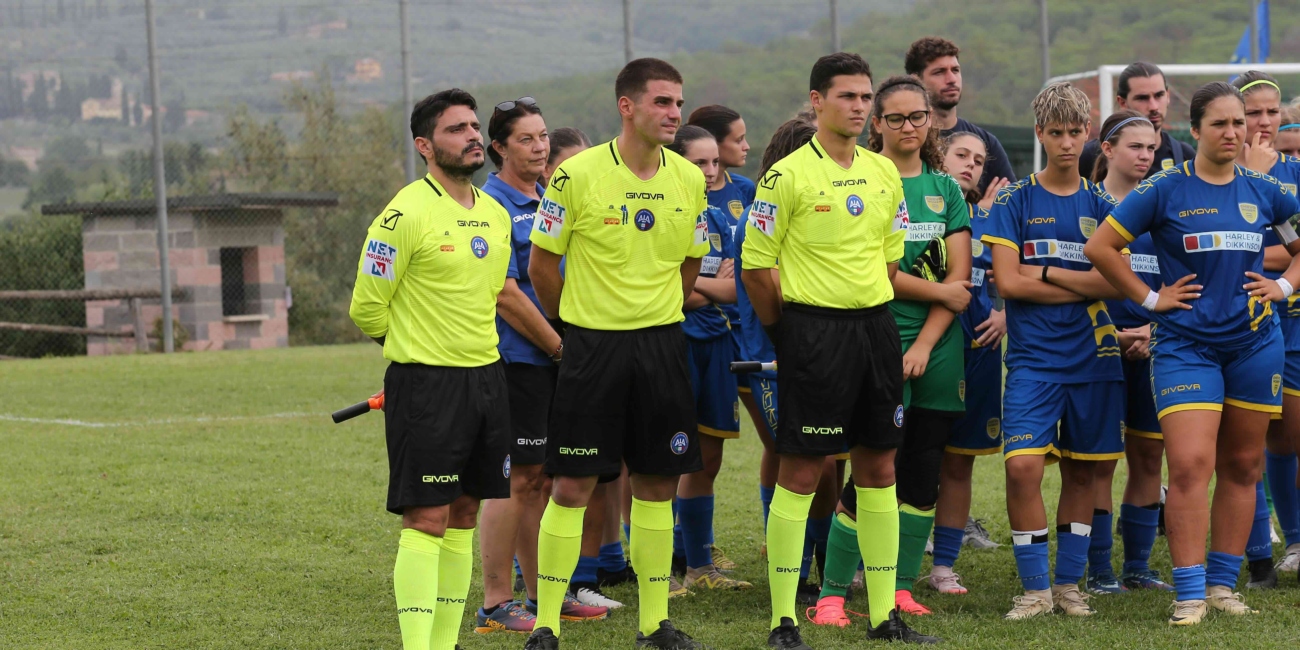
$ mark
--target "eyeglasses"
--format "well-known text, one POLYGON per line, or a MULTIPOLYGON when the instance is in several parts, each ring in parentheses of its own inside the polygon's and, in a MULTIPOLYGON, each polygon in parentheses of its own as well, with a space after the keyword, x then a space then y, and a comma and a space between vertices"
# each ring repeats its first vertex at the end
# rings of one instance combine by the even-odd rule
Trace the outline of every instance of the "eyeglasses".
POLYGON ((536 106, 537 104, 536 100, 532 97, 528 96, 524 96, 516 100, 501 102, 495 106, 495 110, 501 112, 507 112, 512 110, 519 106, 536 106))
POLYGON ((913 126, 918 128, 926 125, 928 122, 930 111, 926 110, 922 110, 905 115, 900 113, 888 114, 883 116, 884 121, 888 127, 894 130, 900 130, 903 126, 905 121, 910 122, 913 126))

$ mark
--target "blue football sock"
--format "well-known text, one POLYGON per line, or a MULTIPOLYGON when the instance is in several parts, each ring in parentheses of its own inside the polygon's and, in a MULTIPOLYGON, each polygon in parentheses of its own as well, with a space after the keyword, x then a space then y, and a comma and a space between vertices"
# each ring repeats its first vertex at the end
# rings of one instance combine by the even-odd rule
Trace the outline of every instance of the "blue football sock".
MULTIPOLYGON (((1264 482, 1260 480, 1256 487, 1256 495, 1255 514, 1245 551, 1245 557, 1250 561, 1268 559, 1272 558, 1271 539, 1271 526, 1267 501, 1265 493, 1264 482)), ((1212 577, 1214 573, 1214 566, 1210 563, 1206 574, 1212 577)))
POLYGON ((624 539, 630 544, 630 524, 625 521, 622 525, 624 535, 624 539))
POLYGON ((675 496, 672 502, 672 513, 674 522, 673 533, 673 559, 684 558, 685 554, 685 548, 681 524, 679 518, 679 499, 675 496))
POLYGON ((1205 581, 1208 586, 1226 586, 1230 589, 1235 590, 1242 562, 1244 557, 1212 551, 1207 554, 1207 565, 1205 575, 1205 581))
POLYGON ((572 576, 571 583, 595 583, 597 580, 597 573, 599 566, 599 556, 580 556, 576 567, 572 576))
POLYGON ((933 531, 934 546, 933 561, 934 566, 940 566, 953 567, 958 557, 964 533, 963 529, 953 528, 935 525, 933 531))
POLYGON ((775 491, 775 486, 771 487, 764 486, 760 484, 760 498, 762 506, 762 510, 764 526, 765 531, 769 513, 771 504, 775 491))
POLYGON ((522 570, 518 562, 517 556, 513 561, 513 566, 516 576, 522 577, 522 570))
POLYGON ((812 531, 811 520, 808 520, 805 525, 805 531, 803 549, 803 553, 800 568, 800 578, 801 582, 807 580, 810 574, 812 562, 814 557, 815 542, 813 538, 812 531))
POLYGON ((1175 567, 1172 572, 1177 601, 1192 600, 1204 600, 1206 596, 1206 567, 1202 564, 1186 567, 1175 567))
POLYGON ((1015 557, 1018 572, 1023 588, 1027 591, 1039 591, 1048 590, 1051 584, 1047 537, 1047 529, 1036 531, 1013 531, 1013 553, 1015 557))
POLYGON ((677 499, 679 518, 680 539, 688 568, 697 568, 712 564, 710 544, 712 533, 715 498, 712 494, 698 497, 677 499))
POLYGON ((1056 567, 1054 584, 1063 585, 1077 584, 1083 577, 1088 559, 1088 553, 1090 542, 1090 525, 1077 523, 1058 526, 1057 538, 1056 567))
POLYGON ((1297 466, 1297 454, 1277 455, 1266 451, 1266 465, 1270 491, 1273 497, 1274 510, 1287 546, 1300 543, 1300 490, 1296 488, 1297 466))
POLYGON ((815 519, 809 518, 807 528, 807 535, 813 538, 814 556, 819 554, 824 558, 826 556, 828 541, 834 515, 815 519))
POLYGON ((1150 554, 1158 532, 1159 507, 1149 508, 1122 503, 1120 516, 1122 523, 1122 539, 1124 547, 1124 573, 1135 573, 1148 571, 1150 554))
POLYGON ((621 542, 616 541, 600 546, 599 563, 599 568, 603 569, 608 572, 618 572, 624 570, 627 565, 623 547, 621 542))
POLYGON ((1113 516, 1111 512, 1098 510, 1094 510, 1088 550, 1088 571, 1090 576, 1113 574, 1112 558, 1113 540, 1113 516))

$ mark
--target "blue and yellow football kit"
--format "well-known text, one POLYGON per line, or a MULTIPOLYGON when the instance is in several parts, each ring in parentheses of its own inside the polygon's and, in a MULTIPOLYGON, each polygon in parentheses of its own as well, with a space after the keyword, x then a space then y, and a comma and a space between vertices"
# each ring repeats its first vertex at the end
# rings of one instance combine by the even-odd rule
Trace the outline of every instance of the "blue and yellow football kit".
MULTIPOLYGON (((739 408, 736 378, 730 373, 730 364, 735 358, 729 319, 722 305, 711 304, 686 312, 682 327, 688 341, 688 358, 696 407, 698 429, 701 433, 722 438, 735 438, 739 436, 739 408)), ((731 258, 733 248, 729 218, 716 208, 711 206, 706 210, 709 250, 701 261, 700 277, 715 278, 723 260, 731 258)))
MULTIPOLYGON (((738 230, 743 230, 741 218, 746 212, 755 195, 756 189, 754 182, 745 177, 724 171, 724 186, 717 190, 707 190, 706 197, 709 205, 717 209, 728 218, 726 222, 733 240, 738 230)), ((742 326, 739 312, 734 304, 721 305, 727 315, 732 327, 731 334, 734 356, 738 359, 743 359, 742 326)), ((740 392, 751 392, 743 375, 735 375, 734 379, 740 392)), ((738 279, 740 267, 736 266, 736 274, 738 279)))
POLYGON ((1151 233, 1159 260, 1162 283, 1169 285, 1191 273, 1204 288, 1189 310, 1177 309, 1154 315, 1152 384, 1159 416, 1185 410, 1221 410, 1224 404, 1270 413, 1280 412, 1284 345, 1272 304, 1260 301, 1243 289, 1246 271, 1262 273, 1264 238, 1268 231, 1300 212, 1295 196, 1284 190, 1277 179, 1238 166, 1232 183, 1215 186, 1195 176, 1193 161, 1152 176, 1137 187, 1107 220, 1129 242, 1144 232, 1151 233))
MULTIPOLYGON (((739 226, 736 231, 733 247, 737 300, 736 306, 740 317, 740 360, 771 362, 776 359, 775 348, 763 328, 749 299, 741 278, 742 251, 747 229, 739 226)), ((743 375, 749 390, 762 411, 768 435, 775 439, 777 421, 777 374, 774 370, 743 375)), ((748 207, 742 215, 742 224, 748 220, 748 207)))
POLYGON ((980 348, 976 341, 982 333, 974 329, 989 318, 994 306, 985 277, 992 269, 991 249, 979 239, 988 228, 989 212, 972 204, 967 204, 972 237, 971 300, 966 311, 958 315, 964 342, 965 377, 961 390, 965 404, 965 415, 955 423, 945 451, 968 455, 987 455, 999 451, 1002 443, 1002 362, 1001 345, 980 348))
MULTIPOLYGON (((1280 318, 1279 322, 1286 350, 1286 362, 1283 374, 1283 393, 1300 397, 1300 305, 1296 305, 1300 298, 1300 294, 1293 294, 1285 304, 1274 305, 1280 318)), ((1283 189, 1295 196, 1300 182, 1300 158, 1279 154, 1279 159, 1269 172, 1282 184, 1283 189)), ((1283 244, 1276 234, 1270 230, 1265 236, 1265 247, 1283 244)), ((1266 271, 1262 274, 1271 279, 1276 279, 1281 276, 1281 272, 1266 271)))
MULTIPOLYGON (((1122 457, 1123 378, 1117 332, 1103 301, 1084 300, 1053 306, 1017 300, 1006 300, 1008 332, 1007 375, 1003 404, 1003 448, 1005 456, 1051 454, 1085 460, 1104 460, 1122 457)), ((1101 189, 1081 178, 1079 189, 1069 196, 1057 196, 1039 185, 1034 174, 998 192, 982 240, 987 245, 1003 245, 1017 251, 1022 264, 1089 272, 1093 265, 1083 253, 1084 244, 1114 207, 1114 201, 1101 189)))

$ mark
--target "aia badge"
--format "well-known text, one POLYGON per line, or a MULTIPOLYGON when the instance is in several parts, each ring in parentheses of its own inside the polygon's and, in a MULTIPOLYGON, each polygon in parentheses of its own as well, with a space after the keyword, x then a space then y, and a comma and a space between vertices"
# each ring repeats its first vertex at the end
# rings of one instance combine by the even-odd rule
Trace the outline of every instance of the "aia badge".
POLYGON ((511 457, 508 453, 504 461, 502 471, 505 478, 510 478, 512 464, 511 463, 511 457))
POLYGON ((655 223, 655 216, 649 209, 641 209, 634 215, 634 222, 637 229, 644 232, 652 229, 655 223))
POLYGON ((861 215, 865 208, 865 204, 861 198, 857 195, 853 194, 846 199, 846 208, 851 215, 855 217, 861 215))
POLYGON ((678 432, 670 439, 670 448, 675 455, 682 455, 689 449, 689 440, 687 435, 683 432, 678 432))
POLYGON ((897 406, 894 414, 893 421, 896 427, 900 428, 903 426, 904 418, 904 409, 901 404, 897 406))
POLYGON ((471 241, 471 249, 473 253, 477 258, 482 259, 488 254, 489 248, 488 243, 482 237, 476 236, 471 241))

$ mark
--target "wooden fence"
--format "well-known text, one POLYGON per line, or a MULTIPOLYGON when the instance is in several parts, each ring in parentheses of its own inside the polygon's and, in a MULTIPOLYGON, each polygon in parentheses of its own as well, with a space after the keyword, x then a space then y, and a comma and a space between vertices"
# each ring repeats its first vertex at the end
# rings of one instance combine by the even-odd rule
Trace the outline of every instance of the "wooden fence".
MULTIPOLYGON (((148 325, 144 322, 142 300, 161 298, 161 291, 157 289, 102 289, 95 290, 0 290, 0 301, 11 300, 64 300, 84 302, 98 300, 129 300, 133 326, 131 331, 44 324, 0 322, 0 330, 8 330, 124 338, 135 338, 137 352, 148 352, 148 325)), ((173 290, 173 298, 179 298, 184 293, 180 290, 173 290)))

